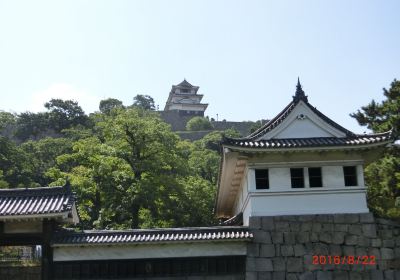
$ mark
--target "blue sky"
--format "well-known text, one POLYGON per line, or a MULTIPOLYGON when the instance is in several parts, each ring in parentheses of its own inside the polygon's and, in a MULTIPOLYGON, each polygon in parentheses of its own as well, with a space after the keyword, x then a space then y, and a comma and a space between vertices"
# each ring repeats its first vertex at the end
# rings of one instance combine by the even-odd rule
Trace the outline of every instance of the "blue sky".
POLYGON ((366 131, 347 115, 374 99, 382 101, 382 87, 388 87, 394 78, 400 79, 400 1, 392 1, 184 1, 100 1, 0 1, 0 110, 19 112, 43 110, 42 104, 54 96, 77 100, 87 113, 96 110, 101 99, 111 97, 120 99, 128 106, 136 94, 149 94, 162 109, 172 84, 177 84, 185 78, 193 84, 199 86, 205 102, 210 104, 205 115, 236 121, 271 118, 290 102, 299 76, 311 104, 346 128, 360 133, 366 131))

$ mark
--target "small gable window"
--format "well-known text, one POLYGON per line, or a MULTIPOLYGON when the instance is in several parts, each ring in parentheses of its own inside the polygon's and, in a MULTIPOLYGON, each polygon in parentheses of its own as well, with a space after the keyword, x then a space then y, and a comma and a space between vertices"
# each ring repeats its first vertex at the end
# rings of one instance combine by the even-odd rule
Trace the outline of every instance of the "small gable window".
POLYGON ((344 166, 343 169, 344 176, 345 186, 356 186, 358 185, 357 180, 357 173, 356 166, 344 166))
POLYGON ((255 169, 256 188, 257 189, 269 189, 269 174, 268 169, 255 169))
POLYGON ((291 180, 291 184, 292 188, 304 188, 304 175, 303 168, 290 168, 291 180))
POLYGON ((309 167, 308 169, 309 181, 309 185, 311 188, 316 187, 322 187, 322 175, 321 168, 319 167, 309 167))

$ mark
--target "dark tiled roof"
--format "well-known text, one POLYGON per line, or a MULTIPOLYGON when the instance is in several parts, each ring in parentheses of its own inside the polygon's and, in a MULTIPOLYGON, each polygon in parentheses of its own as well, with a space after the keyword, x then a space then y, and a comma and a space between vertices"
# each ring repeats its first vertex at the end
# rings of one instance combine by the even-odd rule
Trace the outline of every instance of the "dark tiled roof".
POLYGON ((89 245, 94 244, 111 244, 142 243, 159 243, 182 242, 218 241, 244 241, 252 239, 252 235, 246 227, 209 227, 207 228, 182 228, 164 229, 142 230, 125 230, 119 231, 115 230, 91 231, 86 231, 78 233, 65 231, 66 232, 60 232, 55 235, 52 243, 57 245, 80 244, 85 244, 89 245))
POLYGON ((51 214, 64 213, 72 210, 73 205, 75 198, 70 189, 69 185, 62 187, 48 187, 24 189, 4 189, 0 190, 0 217, 13 216, 45 215, 51 214))
POLYGON ((316 147, 339 146, 356 146, 372 144, 390 141, 391 139, 391 131, 383 133, 378 134, 362 135, 355 135, 352 137, 337 138, 335 137, 325 137, 303 138, 281 139, 274 139, 254 141, 249 139, 239 139, 225 138, 222 143, 226 145, 249 148, 274 149, 291 148, 316 147))
POLYGON ((264 125, 260 128, 248 136, 242 139, 255 140, 262 136, 270 131, 276 127, 283 122, 296 106, 301 99, 304 103, 309 108, 319 117, 333 127, 346 134, 346 136, 351 137, 357 136, 354 133, 344 128, 323 114, 310 104, 308 102, 305 98, 296 99, 291 102, 274 118, 269 121, 264 125))
POLYGON ((179 87, 188 88, 193 88, 194 86, 188 82, 187 82, 185 78, 182 82, 175 86, 179 87))

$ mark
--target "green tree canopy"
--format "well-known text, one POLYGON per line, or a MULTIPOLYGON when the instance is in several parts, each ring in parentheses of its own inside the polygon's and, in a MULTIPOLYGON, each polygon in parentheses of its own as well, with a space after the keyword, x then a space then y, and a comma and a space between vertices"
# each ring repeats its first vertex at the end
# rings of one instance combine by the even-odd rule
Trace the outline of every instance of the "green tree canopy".
POLYGON ((110 114, 110 113, 113 109, 120 108, 124 108, 122 101, 112 98, 107 98, 109 99, 102 100, 100 101, 99 108, 100 112, 104 113, 105 114, 110 114))
MULTIPOLYGON (((400 151, 397 145, 386 150, 386 151, 379 160, 367 166, 365 172, 366 182, 368 186, 368 201, 371 209, 380 216, 394 218, 400 218, 400 151)), ((377 102, 373 100, 367 105, 362 107, 355 113, 351 114, 361 125, 366 126, 376 132, 381 132, 393 129, 394 138, 399 139, 400 123, 400 81, 394 80, 388 90, 384 88, 383 93, 385 99, 381 102, 377 102)))
POLYGON ((154 111, 155 109, 155 104, 154 100, 151 96, 138 94, 132 99, 134 100, 133 107, 135 107, 140 108, 144 110, 150 110, 154 111))
POLYGON ((187 122, 186 126, 186 130, 190 131, 194 131, 211 130, 213 127, 210 121, 206 118, 197 116, 198 117, 194 117, 187 122))
POLYGON ((49 110, 49 123, 50 127, 54 129, 56 132, 60 132, 64 129, 70 128, 77 125, 81 125, 85 126, 87 124, 88 118, 82 109, 76 101, 70 100, 52 99, 48 102, 46 102, 44 106, 49 110))

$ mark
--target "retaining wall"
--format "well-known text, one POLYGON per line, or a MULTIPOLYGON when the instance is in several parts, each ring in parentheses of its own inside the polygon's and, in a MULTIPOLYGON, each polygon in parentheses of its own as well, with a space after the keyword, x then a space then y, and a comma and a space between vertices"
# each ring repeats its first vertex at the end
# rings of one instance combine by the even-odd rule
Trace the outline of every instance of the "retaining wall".
POLYGON ((251 217, 249 226, 254 236, 253 242, 248 244, 246 267, 246 280, 259 279, 298 279, 302 280, 345 279, 389 279, 400 280, 400 224, 391 221, 375 218, 371 213, 363 214, 309 215, 268 217, 251 217))

